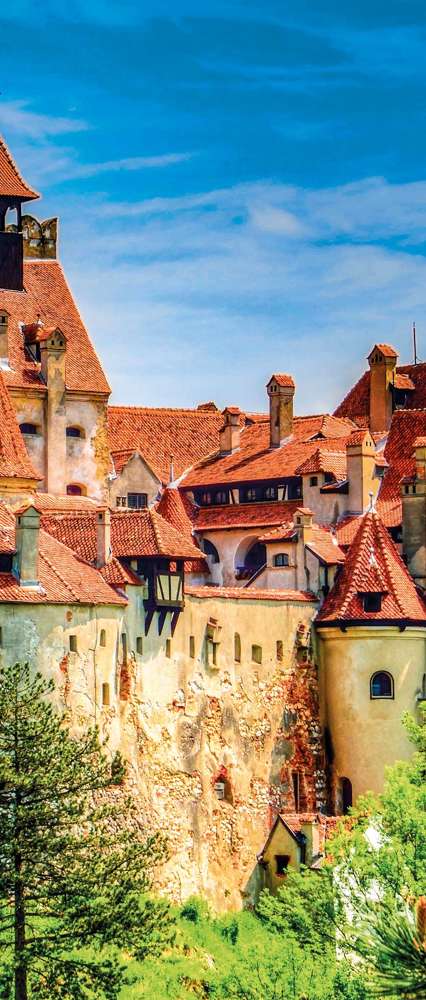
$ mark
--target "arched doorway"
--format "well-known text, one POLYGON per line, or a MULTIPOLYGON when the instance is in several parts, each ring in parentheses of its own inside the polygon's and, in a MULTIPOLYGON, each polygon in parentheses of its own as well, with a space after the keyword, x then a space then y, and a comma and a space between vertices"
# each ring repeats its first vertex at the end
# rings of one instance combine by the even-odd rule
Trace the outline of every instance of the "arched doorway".
POLYGON ((257 541, 246 550, 243 561, 236 562, 236 578, 242 580, 249 579, 264 566, 266 565, 266 545, 257 541))

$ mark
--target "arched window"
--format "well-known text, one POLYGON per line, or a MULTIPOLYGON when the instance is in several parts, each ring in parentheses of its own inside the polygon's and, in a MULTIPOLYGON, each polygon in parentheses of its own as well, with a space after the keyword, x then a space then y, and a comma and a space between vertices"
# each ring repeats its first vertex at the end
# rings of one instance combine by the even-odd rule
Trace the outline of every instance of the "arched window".
POLYGON ((393 678, 391 674, 385 671, 381 671, 373 674, 370 681, 370 695, 371 699, 392 699, 394 696, 394 687, 393 678))
POLYGON ((83 429, 77 426, 67 426, 66 431, 66 436, 69 438, 81 438, 85 437, 83 429))
POLYGON ((85 495, 85 487, 78 484, 67 484, 66 491, 67 495, 74 496, 81 496, 85 495))
POLYGON ((202 539, 200 545, 201 543, 201 548, 205 555, 211 557, 213 563, 220 563, 219 554, 214 544, 210 540, 206 539, 202 539))
POLYGON ((286 553, 277 553, 273 558, 273 565, 276 567, 283 567, 289 565, 289 555, 286 553))
POLYGON ((239 633, 234 633, 234 661, 240 664, 241 660, 241 639, 239 633))
POLYGON ((33 435, 37 435, 39 432, 39 428, 35 424, 28 422, 24 422, 20 424, 20 429, 22 434, 33 435))

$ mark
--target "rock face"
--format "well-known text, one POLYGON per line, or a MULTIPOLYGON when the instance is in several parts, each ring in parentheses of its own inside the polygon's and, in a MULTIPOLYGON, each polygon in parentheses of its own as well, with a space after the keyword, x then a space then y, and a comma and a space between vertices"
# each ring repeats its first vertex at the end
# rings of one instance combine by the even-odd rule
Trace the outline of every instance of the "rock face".
POLYGON ((178 901, 193 893, 205 894, 217 909, 234 908, 252 903, 259 886, 258 856, 277 812, 314 812, 325 805, 325 778, 317 674, 310 642, 311 608, 277 603, 263 606, 265 640, 260 663, 251 660, 256 630, 256 615, 252 601, 227 601, 226 612, 213 597, 207 601, 188 600, 166 658, 160 647, 153 663, 149 656, 144 664, 131 660, 128 700, 120 702, 120 748, 131 763, 131 778, 154 827, 163 829, 169 839, 171 859, 159 875, 159 886, 178 901), (199 641, 213 612, 223 622, 217 666, 209 667, 205 643, 199 641), (235 662, 232 648, 237 624, 243 638, 241 662, 235 662), (276 633, 284 637, 282 658, 277 659, 276 633), (184 651, 195 646, 201 650, 198 659, 186 656, 184 651))

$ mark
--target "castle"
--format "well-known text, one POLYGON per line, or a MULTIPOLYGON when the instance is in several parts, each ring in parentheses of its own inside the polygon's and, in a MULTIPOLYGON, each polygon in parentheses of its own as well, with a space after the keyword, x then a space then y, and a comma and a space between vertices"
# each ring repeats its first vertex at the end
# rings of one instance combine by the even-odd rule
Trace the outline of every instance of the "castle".
POLYGON ((268 379, 264 413, 243 412, 233 404, 220 413, 212 402, 188 410, 108 405, 110 388, 57 259, 57 219, 39 222, 25 207, 39 196, 22 177, 4 142, 0 139, 0 662, 27 660, 55 681, 58 703, 69 710, 72 728, 95 721, 110 753, 119 748, 129 764, 127 780, 145 827, 165 829, 172 857, 159 875, 159 884, 178 900, 201 891, 220 909, 251 903, 262 885, 277 886, 290 865, 321 863, 327 826, 365 791, 381 789, 386 765, 411 753, 400 719, 426 699, 426 364, 398 365, 398 353, 389 344, 374 344, 364 373, 333 414, 294 415, 295 384, 290 374, 275 373, 268 379))

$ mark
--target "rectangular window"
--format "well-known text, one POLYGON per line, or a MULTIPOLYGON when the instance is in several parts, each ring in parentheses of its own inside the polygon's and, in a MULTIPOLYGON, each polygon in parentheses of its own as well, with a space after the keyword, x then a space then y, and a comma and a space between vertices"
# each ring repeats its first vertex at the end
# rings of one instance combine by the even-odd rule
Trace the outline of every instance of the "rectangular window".
POLYGON ((364 595, 363 602, 364 611, 372 613, 376 612, 380 612, 381 608, 382 600, 382 594, 372 592, 364 595))
POLYGON ((110 687, 108 683, 103 683, 102 686, 102 705, 105 706, 109 706, 110 704, 110 687))
POLYGON ((311 476, 310 479, 310 486, 313 487, 317 486, 318 484, 318 477, 316 476, 311 476))
POLYGON ((127 664, 127 637, 126 633, 122 633, 121 639, 122 651, 122 658, 123 664, 127 664))
POLYGON ((119 507, 126 507, 127 505, 127 500, 126 496, 117 496, 116 499, 116 506, 119 507))
POLYGON ((129 508, 134 509, 141 509, 147 507, 147 493, 129 493, 127 496, 127 504, 129 508))
POLYGON ((99 644, 102 648, 106 646, 106 632, 105 628, 100 630, 100 635, 99 644))
POLYGON ((290 858, 288 855, 278 855, 275 857, 276 865, 276 874, 279 876, 283 876, 287 873, 287 869, 289 864, 290 858))
POLYGON ((300 777, 299 773, 294 771, 292 774, 292 780, 293 790, 295 809, 298 814, 300 807, 300 777))
POLYGON ((170 658, 171 656, 171 639, 167 639, 166 642, 165 654, 167 658, 170 658))
POLYGON ((278 662, 282 662, 283 660, 283 641, 281 640, 277 640, 276 645, 276 657, 278 662))
POLYGON ((77 636, 75 635, 70 635, 69 638, 69 648, 71 652, 77 652, 77 636))
POLYGON ((252 661, 256 663, 261 664, 262 662, 262 647, 258 645, 254 644, 252 646, 252 661))
POLYGON ((138 655, 142 655, 143 653, 143 637, 139 635, 136 639, 136 650, 138 655))
POLYGON ((330 484, 334 482, 336 480, 335 479, 334 475, 330 472, 325 472, 324 477, 324 483, 330 484))
POLYGON ((189 640, 189 654, 190 658, 195 658, 195 637, 192 635, 190 635, 189 640))

